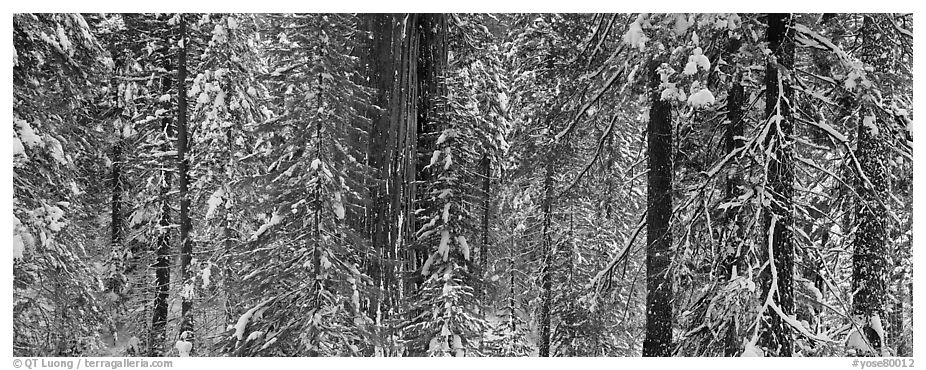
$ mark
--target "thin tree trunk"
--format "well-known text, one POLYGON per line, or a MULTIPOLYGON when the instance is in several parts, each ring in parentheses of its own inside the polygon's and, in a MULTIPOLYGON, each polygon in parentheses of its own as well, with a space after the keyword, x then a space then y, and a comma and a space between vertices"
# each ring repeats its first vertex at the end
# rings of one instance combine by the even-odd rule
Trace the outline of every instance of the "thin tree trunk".
MULTIPOLYGON (((490 246, 489 241, 489 225, 491 208, 490 205, 491 196, 490 192, 491 188, 491 161, 488 154, 484 154, 480 162, 480 165, 483 178, 483 186, 482 190, 483 194, 482 235, 482 244, 480 249, 478 267, 484 275, 488 269, 488 254, 490 246)), ((480 290, 480 294, 484 299, 486 292, 485 285, 480 290)))
MULTIPOLYGON (((155 296, 153 302, 151 330, 149 340, 149 355, 155 357, 163 354, 163 348, 166 338, 166 327, 168 312, 168 303, 170 283, 170 226, 171 228, 169 193, 171 185, 171 171, 165 166, 161 172, 160 197, 161 213, 159 221, 159 233, 155 251, 156 261, 154 265, 155 273, 155 296)), ((170 118, 166 117, 161 120, 162 141, 161 151, 166 152, 170 150, 170 139, 173 134, 173 126, 170 118)), ((168 76, 162 79, 162 91, 166 94, 171 92, 171 80, 168 76)), ((172 70, 169 60, 165 64, 166 70, 172 70)), ((169 108, 169 102, 164 104, 169 108)))
POLYGON ((669 269, 671 258, 672 235, 670 229, 670 222, 672 211, 672 146, 671 103, 662 100, 658 88, 661 80, 657 69, 662 64, 660 60, 650 61, 649 72, 652 105, 650 109, 647 133, 648 163, 646 275, 647 296, 646 301, 646 327, 643 345, 643 356, 652 357, 665 357, 671 355, 673 314, 672 309, 673 284, 669 269))
MULTIPOLYGON (((764 215, 764 229, 768 234, 767 244, 761 246, 758 254, 770 263, 759 273, 763 296, 772 295, 772 304, 777 305, 784 315, 793 314, 793 272, 794 256, 792 240, 793 207, 792 200, 794 175, 793 170, 791 142, 792 129, 791 108, 794 96, 789 79, 794 63, 794 32, 792 26, 793 19, 791 14, 768 14, 767 42, 773 58, 766 65, 766 104, 765 113, 772 126, 766 145, 772 145, 774 150, 768 166, 768 185, 770 189, 770 204, 764 215)), ((770 356, 792 356, 793 340, 789 326, 774 309, 769 308, 763 314, 759 342, 770 356)))
POLYGON ((551 313, 553 301, 552 287, 555 252, 553 248, 552 228, 554 188, 553 179, 554 162, 552 156, 554 151, 552 149, 545 165, 544 186, 544 198, 542 204, 543 221, 541 234, 542 242, 543 264, 541 274, 541 295, 540 322, 539 357, 550 357, 551 323, 551 313))
POLYGON ((181 339, 193 343, 193 291, 194 283, 191 269, 192 249, 189 187, 189 146, 187 122, 187 111, 185 81, 187 74, 186 58, 187 48, 186 21, 181 14, 179 24, 179 28, 181 44, 179 51, 177 81, 177 128, 178 132, 177 143, 180 208, 179 216, 180 242, 180 265, 183 288, 181 307, 181 318, 180 327, 181 339))

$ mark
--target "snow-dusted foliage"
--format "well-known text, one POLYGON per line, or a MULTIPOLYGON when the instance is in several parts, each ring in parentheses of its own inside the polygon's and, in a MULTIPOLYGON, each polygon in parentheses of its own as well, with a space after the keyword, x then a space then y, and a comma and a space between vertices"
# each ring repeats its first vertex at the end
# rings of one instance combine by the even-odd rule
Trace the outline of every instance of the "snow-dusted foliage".
MULTIPOLYGON (((245 312, 232 335, 223 341, 223 352, 239 355, 356 356, 365 345, 362 334, 367 324, 356 296, 365 286, 364 278, 358 269, 362 247, 352 226, 357 224, 361 188, 355 176, 362 173, 357 150, 344 142, 366 121, 360 115, 366 92, 351 80, 355 61, 348 54, 349 40, 356 35, 350 15, 274 15, 265 19, 269 28, 262 30, 262 45, 249 38, 240 48, 261 48, 269 57, 267 70, 276 72, 263 74, 256 89, 268 100, 262 106, 263 118, 244 125, 252 141, 237 140, 227 143, 251 152, 246 167, 254 174, 248 182, 226 189, 225 209, 261 209, 265 212, 249 231, 226 220, 222 228, 236 228, 242 234, 227 242, 232 248, 216 261, 217 266, 231 269, 225 288, 236 302, 236 310, 255 310, 250 305, 261 302, 260 315, 245 312), (261 188, 259 193, 251 194, 238 189, 261 188), (238 255, 239 248, 254 249, 252 253, 238 255)), ((256 109, 255 83, 247 83, 229 71, 221 91, 211 93, 205 101, 214 103, 225 90, 227 112, 242 112, 247 104, 256 109)), ((228 16, 217 22, 211 47, 219 50, 221 42, 233 42, 237 31, 252 24, 254 19, 228 16)), ((234 113, 214 120, 218 140, 227 140, 221 132, 242 127, 233 123, 245 114, 234 113)), ((242 154, 233 153, 226 166, 235 166, 242 154)), ((233 174, 215 179, 241 179, 233 174)), ((204 80, 203 87, 213 84, 204 80)))
POLYGON ((99 163, 103 140, 101 122, 92 120, 104 110, 95 105, 102 99, 100 92, 89 87, 104 82, 99 78, 108 72, 100 45, 90 31, 97 20, 73 14, 14 14, 12 19, 14 48, 12 121, 14 144, 12 181, 13 187, 13 254, 12 267, 13 353, 17 356, 72 356, 94 353, 101 345, 99 333, 107 324, 98 298, 103 289, 99 271, 93 267, 91 258, 99 253, 98 211, 90 205, 106 202, 104 185, 99 181, 105 170, 99 163))

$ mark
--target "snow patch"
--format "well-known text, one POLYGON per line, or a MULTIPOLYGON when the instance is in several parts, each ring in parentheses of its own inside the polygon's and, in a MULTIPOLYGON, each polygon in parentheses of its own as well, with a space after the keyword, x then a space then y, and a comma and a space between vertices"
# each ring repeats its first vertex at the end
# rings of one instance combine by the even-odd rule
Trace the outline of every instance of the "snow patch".
POLYGON ((863 118, 863 127, 865 127, 870 135, 877 137, 879 134, 879 129, 875 122, 875 117, 870 115, 863 118))
POLYGON ((42 143, 42 139, 41 135, 36 134, 32 127, 27 121, 20 119, 14 118, 14 124, 19 130, 19 137, 22 143, 26 145, 26 147, 31 148, 36 146, 42 143))
POLYGON ((251 236, 250 241, 254 241, 269 229, 269 228, 278 224, 282 221, 282 216, 279 214, 274 212, 268 222, 259 227, 257 231, 251 236))
POLYGON ((699 68, 705 71, 709 71, 711 65, 709 59, 703 55, 703 51, 699 46, 692 51, 692 55, 689 56, 688 61, 683 72, 684 74, 689 75, 693 75, 697 72, 699 68))
POLYGON ((216 209, 222 204, 225 194, 224 188, 220 188, 210 196, 207 201, 207 212, 205 218, 208 220, 214 217, 216 209))
POLYGON ((250 320, 255 314, 259 310, 267 304, 271 300, 268 299, 254 307, 245 312, 239 319, 234 327, 235 331, 234 335, 239 341, 244 339, 243 335, 250 320))
POLYGON ((643 15, 640 15, 634 22, 630 24, 628 31, 623 35, 623 41, 628 44, 632 47, 635 47, 642 51, 644 50, 646 42, 650 39, 644 34, 641 23, 643 20, 643 15))
POLYGON ((708 89, 704 88, 694 93, 688 98, 687 103, 691 106, 695 108, 699 108, 708 106, 715 103, 715 98, 712 93, 708 89))
POLYGON ((193 344, 190 342, 183 340, 178 340, 175 344, 175 349, 177 349, 180 357, 189 357, 192 350, 193 344))

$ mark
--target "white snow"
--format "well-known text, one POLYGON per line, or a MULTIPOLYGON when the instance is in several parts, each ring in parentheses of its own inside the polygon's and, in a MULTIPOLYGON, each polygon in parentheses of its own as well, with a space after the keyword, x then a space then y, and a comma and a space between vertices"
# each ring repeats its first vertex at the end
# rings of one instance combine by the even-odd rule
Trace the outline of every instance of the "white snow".
POLYGON ((438 161, 441 151, 439 150, 435 150, 432 155, 431 159, 430 160, 429 167, 434 165, 438 161))
POLYGON ((332 204, 333 210, 338 219, 343 220, 345 217, 345 210, 343 206, 343 205, 338 197, 334 203, 332 204))
POLYGON ((51 206, 45 205, 46 223, 48 227, 51 231, 58 232, 65 226, 67 222, 62 220, 64 214, 63 210, 56 206, 51 206))
POLYGON ((644 33, 642 29, 641 23, 643 19, 643 15, 640 15, 634 22, 630 24, 628 31, 624 34, 623 38, 624 42, 628 44, 632 47, 635 47, 642 51, 644 50, 645 44, 649 39, 644 33))
POLYGON ((692 55, 689 56, 688 61, 683 72, 684 74, 689 75, 694 75, 699 68, 705 71, 709 71, 711 66, 710 62, 707 57, 703 55, 703 51, 699 46, 692 51, 692 55))
POLYGON ((203 290, 204 289, 210 284, 211 280, 211 269, 212 265, 211 263, 207 263, 206 267, 203 268, 201 272, 201 277, 203 281, 202 286, 203 290))
POLYGON ((207 203, 207 212, 205 216, 207 220, 212 218, 215 214, 217 207, 223 203, 225 192, 224 188, 219 188, 208 198, 207 203))
POLYGON ((234 335, 239 341, 244 339, 243 335, 245 331, 249 321, 255 313, 270 301, 270 299, 268 299, 245 312, 239 319, 234 327, 235 331, 234 335))
POLYGON ((857 330, 853 330, 853 332, 849 336, 846 342, 846 347, 851 350, 855 349, 857 354, 866 353, 872 353, 875 351, 868 344, 861 333, 857 330))
POLYGON ((687 33, 688 29, 691 25, 691 24, 685 14, 677 14, 676 17, 674 31, 677 36, 682 36, 687 33))
POLYGON ((821 122, 815 122, 814 124, 821 129, 822 129, 835 138, 841 142, 845 142, 849 140, 844 135, 838 131, 830 125, 828 123, 820 121, 821 122))
POLYGON ((879 129, 875 122, 875 117, 870 115, 863 118, 863 125, 871 135, 875 137, 879 135, 879 129))
POLYGON ((691 106, 695 108, 699 108, 708 106, 715 103, 715 98, 712 93, 708 89, 704 88, 694 93, 688 98, 687 103, 691 106))
POLYGON ((31 126, 27 121, 20 119, 14 118, 14 124, 19 130, 19 137, 22 143, 26 145, 26 147, 32 148, 42 143, 42 139, 41 135, 37 135, 31 126))
POLYGON ((22 259, 25 248, 25 241, 22 234, 25 232, 21 222, 14 214, 13 217, 14 234, 13 237, 13 259, 22 259))
POLYGON ((178 340, 175 344, 175 347, 178 351, 180 357, 189 357, 192 350, 193 344, 190 342, 182 340, 178 340))
POLYGON ((448 260, 449 250, 449 245, 450 235, 448 230, 443 230, 441 233, 441 239, 440 244, 438 249, 438 253, 440 253, 445 261, 448 260))
POLYGON ((59 44, 64 52, 68 54, 68 56, 73 56, 74 50, 72 44, 67 36, 65 31, 63 27, 59 24, 57 28, 57 35, 59 40, 59 44))
POLYGON ((457 241, 460 246, 465 259, 465 260, 469 260, 470 258, 470 248, 465 237, 463 236, 457 236, 457 241))
POLYGON ((764 352, 753 343, 751 342, 747 342, 744 347, 744 350, 740 357, 764 357, 764 352))
MULTIPOLYGON (((870 317, 869 321, 869 325, 878 335, 882 344, 887 343, 886 340, 887 338, 879 314, 875 313, 870 317)), ((883 348, 887 346, 882 345, 883 348)))
POLYGON ((45 139, 45 144, 47 149, 49 149, 51 156, 59 163, 63 165, 67 164, 67 159, 66 161, 62 145, 60 141, 48 134, 45 139))
POLYGON ((248 342, 253 340, 258 339, 264 334, 263 331, 255 331, 251 333, 250 333, 246 339, 245 342, 248 342))
POLYGON ((259 227, 257 231, 251 236, 250 240, 253 241, 255 240, 268 230, 269 228, 278 224, 282 221, 282 217, 279 213, 274 212, 268 222, 259 227))

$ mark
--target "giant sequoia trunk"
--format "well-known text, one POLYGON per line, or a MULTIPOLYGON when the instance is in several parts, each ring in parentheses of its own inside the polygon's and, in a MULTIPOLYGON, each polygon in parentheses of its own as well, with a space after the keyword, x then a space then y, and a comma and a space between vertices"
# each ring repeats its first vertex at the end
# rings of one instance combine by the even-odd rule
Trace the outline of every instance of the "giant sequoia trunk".
POLYGON ((371 33, 370 48, 367 64, 370 86, 376 89, 372 104, 382 108, 371 111, 372 126, 369 139, 368 163, 374 172, 374 183, 370 189, 372 204, 368 214, 373 249, 368 261, 367 271, 377 289, 368 306, 368 315, 375 320, 383 320, 400 304, 399 300, 414 294, 422 283, 419 270, 427 253, 414 243, 416 228, 416 209, 426 209, 430 206, 425 200, 432 176, 421 156, 431 156, 438 131, 438 117, 445 88, 441 77, 447 65, 446 18, 442 14, 370 15, 364 22, 371 33))
POLYGON ((385 311, 382 306, 382 302, 387 293, 388 286, 385 282, 386 276, 395 273, 382 263, 387 257, 391 221, 389 209, 388 177, 391 154, 387 149, 391 130, 389 109, 390 105, 390 96, 394 85, 393 30, 396 16, 388 15, 368 15, 364 23, 371 35, 368 60, 369 85, 375 89, 371 103, 380 109, 373 108, 369 113, 372 123, 370 134, 368 157, 368 164, 374 172, 373 181, 370 188, 370 198, 372 202, 367 213, 372 249, 367 259, 367 274, 372 280, 374 290, 369 298, 367 313, 370 318, 378 322, 380 312, 385 311))
POLYGON ((185 81, 187 74, 186 58, 187 48, 187 27, 183 16, 181 14, 179 24, 179 29, 181 45, 179 49, 177 79, 177 129, 178 133, 177 142, 180 209, 179 215, 181 280, 183 285, 180 328, 181 338, 192 343, 193 325, 193 316, 192 311, 194 282, 191 270, 192 251, 189 186, 189 160, 188 156, 189 148, 187 121, 187 111, 185 81))
POLYGON ((794 95, 790 82, 790 75, 794 65, 794 32, 791 26, 793 21, 791 14, 768 14, 767 42, 772 55, 766 66, 766 101, 765 114, 771 126, 765 144, 773 147, 772 155, 769 161, 767 178, 770 201, 763 218, 768 241, 756 252, 769 264, 759 273, 763 297, 771 296, 771 305, 763 313, 759 343, 770 356, 791 356, 793 343, 790 328, 781 316, 793 314, 793 272, 794 256, 792 240, 792 197, 793 193, 792 130, 791 108, 794 95))
POLYGON ((670 221, 672 213, 672 144, 671 103, 662 99, 658 88, 661 80, 657 68, 661 65, 661 61, 655 60, 648 65, 651 94, 651 105, 647 130, 648 165, 647 208, 646 283, 647 290, 646 305, 646 325, 642 356, 655 357, 671 356, 673 311, 672 307, 673 285, 669 267, 671 260, 672 235, 670 229, 670 221))
MULTIPOLYGON (((865 94, 862 99, 855 156, 858 160, 861 171, 856 189, 859 195, 856 211, 857 228, 853 242, 854 251, 852 260, 853 314, 863 322, 868 341, 872 348, 880 353, 881 347, 887 342, 874 330, 869 330, 872 320, 881 320, 885 318, 885 298, 887 294, 887 266, 888 242, 886 210, 882 204, 883 199, 887 199, 885 192, 889 188, 887 171, 884 166, 887 145, 874 110, 865 106, 870 97, 865 94)), ((865 15, 862 36, 861 60, 867 65, 875 65, 881 48, 874 39, 876 31, 871 17, 865 15)))
MULTIPOLYGON (((431 155, 437 148, 436 141, 440 133, 440 115, 443 110, 442 98, 446 95, 446 87, 442 78, 448 62, 446 35, 446 16, 442 14, 419 14, 414 16, 415 23, 413 27, 418 38, 418 50, 416 64, 416 121, 415 125, 416 137, 413 190, 415 209, 429 210, 434 206, 430 200, 430 186, 435 180, 433 170, 428 166, 431 155)), ((429 253, 425 244, 411 243, 406 252, 406 288, 410 295, 420 288, 424 278, 419 271, 429 253)), ((413 213, 409 231, 413 234, 428 222, 431 212, 421 212, 422 219, 415 219, 413 213)))

